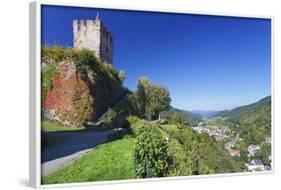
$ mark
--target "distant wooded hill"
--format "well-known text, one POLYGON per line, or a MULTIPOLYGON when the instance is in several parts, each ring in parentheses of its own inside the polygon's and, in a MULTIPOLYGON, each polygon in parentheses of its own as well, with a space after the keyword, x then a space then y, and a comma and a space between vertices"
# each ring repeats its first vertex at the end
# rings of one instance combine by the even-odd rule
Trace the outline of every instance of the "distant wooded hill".
POLYGON ((228 110, 221 111, 209 110, 192 110, 192 113, 199 115, 202 117, 207 118, 213 117, 218 115, 219 114, 223 113, 224 112, 228 110))
POLYGON ((218 113, 217 116, 221 116, 228 117, 228 120, 230 120, 238 122, 242 124, 250 124, 254 122, 263 120, 267 122, 268 124, 271 118, 271 96, 268 96, 264 98, 255 103, 243 106, 238 107, 231 110, 218 113))
POLYGON ((238 107, 229 111, 222 113, 218 115, 223 117, 225 122, 229 124, 232 129, 238 133, 248 141, 252 143, 259 143, 264 140, 265 137, 271 135, 271 96, 268 96, 255 103, 243 106, 238 107))
POLYGON ((164 111, 160 113, 161 118, 166 119, 170 117, 174 114, 176 113, 180 114, 184 122, 189 124, 190 125, 196 125, 201 119, 202 121, 202 116, 198 114, 185 110, 177 109, 179 108, 173 108, 173 107, 168 110, 164 111))

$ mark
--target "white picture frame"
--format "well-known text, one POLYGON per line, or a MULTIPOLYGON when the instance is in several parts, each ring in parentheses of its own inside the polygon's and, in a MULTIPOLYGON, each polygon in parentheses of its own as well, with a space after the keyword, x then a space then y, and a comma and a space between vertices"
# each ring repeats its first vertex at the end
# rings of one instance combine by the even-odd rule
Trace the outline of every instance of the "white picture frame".
POLYGON ((199 178, 203 178, 227 176, 246 175, 253 175, 253 173, 249 172, 225 174, 202 175, 198 176, 167 177, 163 178, 139 179, 94 182, 78 183, 60 184, 50 185, 41 185, 41 6, 43 5, 66 6, 77 7, 110 9, 125 10, 146 11, 172 13, 180 13, 204 15, 217 16, 245 17, 250 18, 262 18, 271 19, 271 42, 272 46, 271 57, 271 68, 272 74, 271 78, 272 100, 272 125, 271 129, 272 139, 272 170, 260 172, 257 174, 270 174, 274 173, 274 98, 275 100, 273 87, 274 69, 274 16, 260 15, 233 14, 217 12, 207 12, 186 10, 160 9, 147 9, 135 7, 115 6, 117 5, 111 6, 103 5, 96 3, 92 3, 88 4, 84 3, 76 3, 49 1, 38 1, 30 3, 30 31, 29 35, 30 41, 30 79, 30 87, 29 91, 30 95, 29 99, 30 103, 30 116, 29 121, 30 125, 29 134, 30 139, 29 146, 30 151, 29 154, 29 171, 30 185, 35 188, 56 187, 76 186, 87 185, 112 184, 123 183, 141 182, 182 179, 180 180, 199 178))

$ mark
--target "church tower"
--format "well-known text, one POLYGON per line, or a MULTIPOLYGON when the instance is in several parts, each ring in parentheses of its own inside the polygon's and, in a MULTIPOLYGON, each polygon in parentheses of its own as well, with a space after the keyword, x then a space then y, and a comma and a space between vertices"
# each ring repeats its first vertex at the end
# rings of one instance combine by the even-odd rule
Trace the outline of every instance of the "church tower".
POLYGON ((85 48, 90 50, 94 52, 95 56, 101 60, 106 62, 110 64, 112 64, 113 56, 113 42, 112 35, 105 25, 104 25, 100 19, 98 13, 96 19, 92 20, 73 20, 74 47, 80 49, 85 48))

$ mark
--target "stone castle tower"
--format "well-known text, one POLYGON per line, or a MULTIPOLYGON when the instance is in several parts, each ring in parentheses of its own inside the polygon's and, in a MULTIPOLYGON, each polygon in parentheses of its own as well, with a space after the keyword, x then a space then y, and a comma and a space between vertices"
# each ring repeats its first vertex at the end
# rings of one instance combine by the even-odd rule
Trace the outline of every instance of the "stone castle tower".
POLYGON ((73 25, 74 43, 74 47, 79 49, 84 48, 86 48, 93 51, 97 58, 98 58, 110 64, 112 64, 113 56, 113 42, 112 35, 110 32, 102 22, 99 18, 98 13, 97 16, 95 20, 73 20, 73 25))

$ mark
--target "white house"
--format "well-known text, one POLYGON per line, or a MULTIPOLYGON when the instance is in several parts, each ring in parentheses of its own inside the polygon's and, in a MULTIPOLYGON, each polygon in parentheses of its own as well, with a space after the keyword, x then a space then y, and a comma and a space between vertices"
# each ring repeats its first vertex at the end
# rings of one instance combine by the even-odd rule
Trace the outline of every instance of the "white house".
POLYGON ((225 144, 225 148, 228 149, 230 149, 234 147, 235 145, 236 147, 236 142, 234 141, 229 141, 229 142, 225 144))
POLYGON ((271 142, 271 137, 266 137, 265 140, 266 143, 270 144, 271 142))
POLYGON ((248 151, 250 156, 254 156, 257 152, 259 149, 260 151, 260 147, 257 145, 252 145, 254 144, 248 146, 248 151))
POLYGON ((231 156, 234 157, 240 157, 240 150, 235 150, 229 149, 228 151, 231 156))
POLYGON ((245 164, 245 165, 248 169, 250 171, 264 171, 265 169, 265 167, 262 161, 263 160, 257 159, 255 159, 250 162, 245 164))

